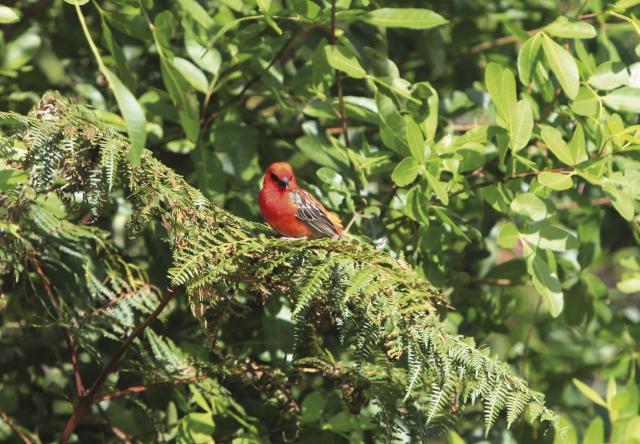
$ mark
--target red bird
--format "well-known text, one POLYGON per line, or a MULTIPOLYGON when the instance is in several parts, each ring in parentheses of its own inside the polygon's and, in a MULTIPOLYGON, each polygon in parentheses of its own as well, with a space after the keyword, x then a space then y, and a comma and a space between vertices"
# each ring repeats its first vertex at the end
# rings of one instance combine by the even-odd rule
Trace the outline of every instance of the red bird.
POLYGON ((259 207, 264 218, 273 229, 284 236, 292 238, 305 238, 309 239, 325 237, 336 239, 342 237, 342 224, 338 216, 326 210, 324 206, 309 193, 298 186, 292 167, 287 162, 277 162, 270 165, 264 178, 263 187, 259 195, 259 207))

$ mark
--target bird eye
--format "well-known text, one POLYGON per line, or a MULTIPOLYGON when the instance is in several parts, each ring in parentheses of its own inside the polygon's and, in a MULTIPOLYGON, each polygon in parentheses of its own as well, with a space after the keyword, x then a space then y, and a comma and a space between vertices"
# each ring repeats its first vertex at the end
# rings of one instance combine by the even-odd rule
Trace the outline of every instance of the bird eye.
POLYGON ((272 173, 271 174, 271 179, 275 181, 276 182, 280 182, 280 180, 278 176, 276 174, 272 173))

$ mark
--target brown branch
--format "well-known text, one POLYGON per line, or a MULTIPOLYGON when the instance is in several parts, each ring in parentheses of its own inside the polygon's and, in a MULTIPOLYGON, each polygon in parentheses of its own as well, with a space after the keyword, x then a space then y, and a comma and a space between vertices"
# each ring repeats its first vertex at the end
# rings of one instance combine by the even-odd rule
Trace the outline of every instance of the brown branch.
POLYGON ((10 418, 4 411, 0 409, 0 418, 15 434, 19 436, 23 443, 28 444, 32 444, 32 441, 22 432, 18 426, 14 424, 10 418))
MULTIPOLYGON (((484 51, 492 48, 497 46, 501 46, 513 43, 520 41, 520 37, 513 35, 508 35, 495 39, 482 42, 471 47, 469 51, 472 53, 476 53, 484 51)), ((583 21, 587 21, 597 17, 600 14, 596 13, 591 13, 578 16, 578 20, 583 21)), ((526 32, 531 36, 543 30, 544 26, 539 28, 536 28, 526 32)))
MULTIPOLYGON (((607 197, 592 200, 590 204, 593 206, 606 206, 611 204, 611 199, 607 197)), ((572 201, 573 202, 568 202, 564 204, 557 205, 557 210, 563 210, 576 208, 580 206, 578 202, 572 201)))
MULTIPOLYGON (((80 398, 84 395, 84 387, 79 367, 79 360, 77 354, 77 349, 74 336, 69 330, 64 329, 65 342, 66 342, 71 354, 71 361, 73 369, 77 397, 80 398)), ((35 265, 36 271, 42 281, 43 286, 47 294, 55 308, 59 319, 63 318, 62 317, 61 309, 48 280, 44 272, 38 259, 34 255, 33 260, 35 265)))
POLYGON ((493 185, 499 183, 503 183, 512 180, 520 179, 536 175, 547 172, 550 173, 559 173, 568 174, 572 171, 565 168, 554 168, 556 169, 542 170, 538 170, 514 174, 506 176, 499 178, 488 180, 471 185, 468 189, 462 190, 452 194, 449 196, 452 197, 461 194, 467 191, 471 191, 493 185))
POLYGON ((552 112, 559 97, 561 93, 561 89, 559 86, 555 91, 553 99, 550 102, 547 106, 540 118, 538 119, 538 123, 544 122, 549 116, 552 112))
POLYGON ((232 98, 219 109, 212 113, 208 118, 204 119, 204 112, 210 98, 210 96, 206 98, 203 108, 203 116, 201 119, 201 129, 207 128, 214 119, 225 109, 234 104, 243 100, 246 94, 251 87, 252 86, 261 79, 265 72, 266 72, 282 57, 293 42, 297 38, 299 34, 306 32, 307 28, 304 28, 302 31, 294 32, 287 40, 281 48, 272 58, 264 70, 250 78, 238 94, 232 98))
POLYGON ((332 0, 331 8, 330 29, 329 42, 332 46, 336 44, 336 0, 332 0))
POLYGON ((178 385, 191 383, 211 378, 211 375, 200 375, 189 378, 160 381, 140 386, 133 386, 126 389, 111 392, 97 398, 95 398, 94 403, 128 396, 132 394, 143 392, 164 385, 178 385))
POLYGON ((161 313, 175 295, 175 289, 171 288, 167 293, 156 309, 139 325, 135 329, 125 340, 118 350, 114 354, 109 362, 102 370, 86 394, 80 398, 64 430, 60 440, 60 444, 66 444, 75 429, 80 418, 85 414, 97 395, 102 385, 110 374, 117 369, 121 359, 127 351, 133 342, 161 313))
POLYGON ((84 394, 85 390, 79 368, 79 362, 77 354, 77 347, 75 343, 75 339, 73 335, 67 330, 65 330, 65 340, 68 346, 71 353, 71 361, 73 369, 76 388, 76 393, 78 398, 81 398, 84 394))

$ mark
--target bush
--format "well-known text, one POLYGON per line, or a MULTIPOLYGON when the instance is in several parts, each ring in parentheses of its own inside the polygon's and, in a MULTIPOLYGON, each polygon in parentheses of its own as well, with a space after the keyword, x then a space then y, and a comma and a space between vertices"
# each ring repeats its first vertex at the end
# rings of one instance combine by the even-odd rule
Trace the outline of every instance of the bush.
POLYGON ((497 3, 342 0, 239 1, 37 0, 0 8, 5 42, 0 41, 0 166, 0 388, 0 440, 239 442, 369 442, 373 441, 502 442, 640 442, 639 396, 635 367, 638 360, 640 270, 639 161, 640 64, 633 63, 640 26, 634 14, 635 2, 562 2, 560 6, 528 0, 497 3), (265 167, 278 160, 290 161, 304 187, 342 217, 350 233, 348 240, 284 241, 260 221, 256 200, 265 167))

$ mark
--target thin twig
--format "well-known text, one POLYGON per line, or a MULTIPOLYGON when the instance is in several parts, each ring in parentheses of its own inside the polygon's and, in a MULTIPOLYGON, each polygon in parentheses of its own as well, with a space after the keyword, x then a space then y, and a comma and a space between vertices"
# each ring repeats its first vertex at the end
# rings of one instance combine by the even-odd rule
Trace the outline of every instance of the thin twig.
POLYGON ((527 370, 528 362, 527 363, 528 356, 529 346, 533 333, 534 328, 537 321, 542 303, 542 297, 539 296, 535 311, 528 329, 527 335, 525 339, 523 353, 522 362, 522 366, 523 374, 527 374, 527 370))
POLYGON ((18 435, 25 444, 32 444, 32 441, 22 432, 18 426, 14 424, 10 418, 4 411, 0 409, 0 418, 14 433, 18 435))
POLYGON ((111 392, 95 399, 94 403, 128 396, 132 394, 146 391, 150 389, 165 385, 178 385, 191 383, 211 378, 211 375, 200 375, 189 378, 160 381, 140 386, 133 386, 126 389, 111 392))
POLYGON ((554 93, 554 97, 553 98, 547 106, 540 118, 538 119, 538 123, 544 122, 547 119, 554 109, 556 103, 561 93, 561 88, 557 87, 554 93))
MULTIPOLYGON (((469 51, 472 53, 476 53, 484 51, 492 48, 497 46, 501 46, 517 42, 521 40, 520 37, 513 35, 508 35, 495 39, 487 41, 482 42, 471 47, 469 51)), ((578 20, 583 21, 587 21, 592 19, 600 15, 596 13, 591 13, 578 16, 578 20)), ((531 36, 543 30, 545 28, 543 27, 527 31, 527 33, 531 36)))
POLYGON ((139 325, 134 330, 125 340, 120 347, 114 354, 109 362, 102 370, 86 394, 80 398, 63 432, 60 442, 62 444, 66 444, 76 427, 79 420, 86 412, 94 400, 102 385, 110 374, 117 369, 121 359, 127 351, 133 342, 161 313, 173 298, 175 294, 175 289, 171 288, 167 293, 156 309, 139 325))
MULTIPOLYGON (((250 78, 238 94, 232 98, 219 109, 214 112, 205 119, 201 117, 201 129, 207 128, 210 124, 223 110, 236 103, 242 101, 251 87, 262 78, 262 77, 285 53, 290 46, 300 34, 307 32, 305 27, 300 31, 294 32, 285 42, 281 48, 272 58, 266 67, 259 73, 250 78)), ((206 101, 203 107, 203 116, 206 107, 211 96, 209 96, 206 101)))
MULTIPOLYGON (((611 199, 607 197, 592 200, 590 204, 593 206, 606 206, 611 204, 611 199)), ((574 201, 561 204, 556 206, 558 210, 563 210, 576 208, 580 206, 579 202, 574 201)))
POLYGON ((476 190, 482 188, 496 184, 518 179, 520 179, 536 175, 547 172, 548 173, 555 173, 568 174, 572 171, 565 168, 554 168, 556 169, 542 170, 538 170, 520 173, 513 174, 506 176, 481 182, 471 185, 468 189, 464 189, 457 192, 451 194, 450 197, 456 196, 465 192, 476 190))
MULTIPOLYGON (((76 391, 78 398, 81 398, 84 394, 84 387, 79 367, 79 362, 77 354, 77 349, 74 337, 70 331, 66 329, 64 329, 65 342, 67 343, 71 354, 71 361, 73 369, 76 391)), ((63 318, 62 317, 61 309, 48 280, 44 272, 38 259, 34 255, 33 260, 37 273, 42 281, 44 289, 55 308, 59 319, 63 318)))

